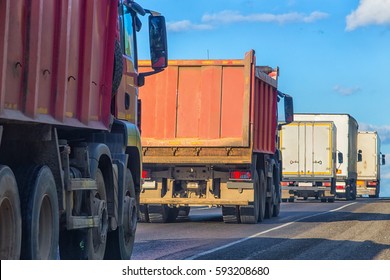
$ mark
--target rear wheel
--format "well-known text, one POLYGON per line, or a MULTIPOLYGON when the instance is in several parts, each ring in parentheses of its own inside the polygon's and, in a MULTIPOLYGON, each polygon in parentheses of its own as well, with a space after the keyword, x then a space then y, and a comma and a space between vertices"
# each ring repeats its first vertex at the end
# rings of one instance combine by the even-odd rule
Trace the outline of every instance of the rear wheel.
POLYGON ((149 222, 152 223, 165 223, 169 220, 169 216, 170 212, 169 208, 167 205, 159 204, 149 204, 148 206, 149 222))
POLYGON ((253 183, 254 195, 253 200, 254 200, 252 205, 244 206, 240 206, 240 217, 241 223, 248 224, 252 224, 257 223, 259 219, 260 197, 260 186, 259 177, 257 171, 255 171, 254 174, 253 179, 253 183))
POLYGON ((23 229, 21 259, 57 259, 57 250, 59 238, 59 215, 57 191, 53 175, 49 167, 44 166, 33 165, 22 170, 18 176, 20 178, 20 184, 22 191, 22 221, 23 229))
POLYGON ((185 218, 189 216, 190 210, 190 206, 180 206, 179 209, 178 217, 183 218, 185 218))
POLYGON ((107 199, 104 178, 101 170, 97 169, 95 178, 97 185, 97 190, 91 191, 90 198, 91 212, 93 216, 99 216, 99 226, 88 229, 87 238, 88 259, 95 260, 102 260, 104 257, 106 246, 108 227, 108 216, 106 203, 107 199))
POLYGON ((0 260, 20 259, 20 255, 22 234, 22 223, 20 203, 19 194, 16 181, 13 173, 9 167, 5 166, 0 166, 0 260))
POLYGON ((225 223, 238 223, 240 222, 239 207, 240 206, 222 206, 222 210, 223 220, 225 223))
POLYGON ((265 214, 265 218, 269 219, 273 217, 274 213, 274 206, 276 198, 274 183, 273 177, 269 177, 271 178, 267 178, 267 181, 268 189, 272 191, 271 192, 272 194, 270 198, 267 198, 266 209, 265 214))
POLYGON ((139 210, 138 215, 139 222, 147 222, 145 223, 149 222, 149 219, 148 206, 143 204, 139 206, 139 210))
POLYGON ((262 222, 264 220, 265 216, 266 198, 267 194, 265 178, 264 173, 263 171, 260 172, 259 189, 259 213, 258 222, 262 222))
POLYGON ((118 209, 119 217, 119 223, 118 228, 114 231, 109 233, 107 241, 107 245, 105 259, 117 259, 130 260, 133 249, 135 239, 135 235, 137 224, 138 216, 137 218, 136 196, 134 182, 131 172, 128 168, 126 171, 126 179, 125 188, 120 192, 121 194, 118 199, 119 203, 118 209))

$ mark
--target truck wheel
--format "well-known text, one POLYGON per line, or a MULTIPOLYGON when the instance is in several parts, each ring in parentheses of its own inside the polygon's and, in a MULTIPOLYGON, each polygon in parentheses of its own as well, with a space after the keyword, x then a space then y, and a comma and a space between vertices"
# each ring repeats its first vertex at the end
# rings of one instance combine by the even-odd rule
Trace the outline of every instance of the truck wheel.
POLYGON ((260 174, 259 191, 260 189, 259 200, 259 213, 258 222, 262 222, 264 220, 265 216, 266 199, 267 193, 266 187, 265 176, 263 171, 261 171, 260 174))
POLYGON ((273 191, 270 192, 272 193, 271 197, 266 199, 266 201, 265 218, 268 219, 272 218, 274 213, 274 203, 276 195, 275 192, 273 177, 267 178, 267 180, 268 188, 273 191))
POLYGON ((168 208, 168 213, 167 222, 175 222, 178 216, 179 212, 179 208, 177 207, 168 207, 169 209, 168 208))
POLYGON ((274 169, 273 176, 273 180, 275 188, 275 197, 273 213, 273 217, 275 217, 279 216, 280 212, 281 200, 281 191, 280 178, 279 180, 280 173, 278 165, 276 165, 274 169))
POLYGON ((15 177, 10 168, 6 166, 0 166, 0 227, 1 231, 0 238, 0 259, 3 260, 19 259, 20 255, 22 235, 22 223, 20 203, 19 194, 15 177))
POLYGON ((245 206, 240 206, 240 215, 241 223, 248 224, 252 224, 263 221, 265 216, 266 198, 266 186, 264 174, 262 171, 260 174, 260 179, 256 170, 253 177, 254 185, 254 200, 253 205, 245 206))
POLYGON ((149 204, 148 207, 149 219, 150 223, 166 223, 168 220, 169 211, 169 207, 167 205, 157 204, 149 204))
POLYGON ((253 205, 244 206, 240 206, 239 213, 240 211, 240 217, 241 223, 246 224, 253 224, 257 223, 259 218, 260 198, 260 186, 259 177, 257 171, 254 172, 253 180, 254 184, 253 186, 254 190, 253 205))
POLYGON ((147 205, 141 204, 139 207, 139 211, 138 215, 139 221, 140 222, 148 223, 149 222, 149 218, 148 207, 147 205))
POLYGON ((183 218, 187 218, 189 216, 190 210, 190 206, 180 206, 179 209, 178 217, 183 218))
POLYGON ((125 188, 120 192, 121 194, 118 199, 119 203, 118 207, 119 219, 119 224, 120 224, 116 230, 108 234, 107 242, 105 259, 130 260, 133 249, 138 217, 137 218, 136 196, 134 182, 131 172, 128 168, 126 171, 126 179, 125 188))
POLYGON ((240 222, 239 207, 240 206, 222 206, 222 211, 223 219, 224 223, 238 223, 240 222))
POLYGON ((55 181, 52 173, 49 167, 36 165, 32 165, 27 168, 23 168, 17 176, 21 189, 22 199, 22 231, 23 229, 21 259, 56 259, 59 239, 59 211, 57 191, 55 181))
POLYGON ((104 257, 106 246, 108 227, 108 221, 107 204, 106 206, 107 199, 104 178, 101 170, 98 167, 95 178, 97 185, 97 190, 93 190, 90 194, 90 202, 91 212, 93 216, 99 216, 99 226, 87 230, 87 241, 88 259, 93 260, 102 260, 104 257))

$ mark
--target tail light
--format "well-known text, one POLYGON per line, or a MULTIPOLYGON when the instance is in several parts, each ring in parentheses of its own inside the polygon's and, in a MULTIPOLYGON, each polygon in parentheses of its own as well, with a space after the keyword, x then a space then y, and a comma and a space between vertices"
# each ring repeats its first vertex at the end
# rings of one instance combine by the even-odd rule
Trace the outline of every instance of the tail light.
POLYGON ((374 181, 370 182, 368 182, 368 186, 375 186, 378 184, 374 181))
POLYGON ((281 182, 281 186, 288 186, 289 184, 289 182, 281 182))
POLYGON ((340 185, 336 186, 336 189, 339 190, 343 190, 344 188, 344 186, 340 185))
POLYGON ((230 179, 233 180, 250 180, 252 179, 250 171, 245 171, 235 170, 230 172, 230 179))
POLYGON ((142 170, 142 179, 150 179, 151 177, 151 171, 149 170, 142 170))
POLYGON ((321 184, 325 187, 331 187, 331 183, 329 182, 324 182, 321 184))

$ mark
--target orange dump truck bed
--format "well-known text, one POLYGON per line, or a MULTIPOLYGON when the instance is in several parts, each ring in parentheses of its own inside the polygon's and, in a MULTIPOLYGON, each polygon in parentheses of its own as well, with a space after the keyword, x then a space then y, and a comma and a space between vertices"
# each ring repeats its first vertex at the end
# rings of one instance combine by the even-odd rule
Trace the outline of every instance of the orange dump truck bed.
MULTIPOLYGON (((261 71, 260 67, 256 67, 254 51, 248 51, 242 60, 171 60, 167 69, 159 75, 148 77, 146 85, 140 89, 140 98, 142 102, 141 129, 142 143, 144 150, 144 161, 151 162, 156 159, 151 151, 155 148, 161 148, 157 155, 165 156, 162 148, 180 148, 193 147, 201 153, 206 150, 208 155, 212 156, 212 150, 230 148, 241 148, 241 155, 246 157, 245 161, 250 161, 252 151, 270 154, 274 154, 277 129, 277 69, 266 73, 261 71), (242 154, 242 148, 247 151, 242 154)), ((146 72, 149 66, 147 62, 140 62, 140 72, 146 72)))
POLYGON ((5 0, 0 2, 0 121, 5 122, 11 120, 33 122, 102 129, 108 129, 110 118, 110 108, 114 52, 114 42, 117 31, 117 19, 118 1, 96 0, 80 1, 76 0, 58 1, 39 1, 5 0))

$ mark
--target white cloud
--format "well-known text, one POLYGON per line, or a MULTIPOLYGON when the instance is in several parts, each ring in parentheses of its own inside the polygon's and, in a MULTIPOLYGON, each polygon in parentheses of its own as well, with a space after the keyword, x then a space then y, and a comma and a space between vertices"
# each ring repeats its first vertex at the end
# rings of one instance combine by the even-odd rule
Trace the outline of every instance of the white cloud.
POLYGON ((356 28, 369 25, 390 25, 390 0, 360 0, 359 7, 346 17, 346 30, 349 31, 355 30, 356 28))
POLYGON ((345 96, 349 96, 354 94, 360 91, 361 89, 361 88, 356 86, 354 87, 346 87, 339 85, 335 85, 337 86, 334 86, 333 90, 341 95, 345 96))
POLYGON ((174 32, 179 32, 191 30, 208 30, 212 29, 217 25, 234 23, 247 22, 279 23, 278 24, 301 22, 306 23, 311 23, 328 17, 328 14, 323 12, 315 11, 309 14, 305 14, 294 12, 282 14, 258 13, 246 15, 241 14, 239 11, 221 11, 221 12, 210 14, 204 14, 199 24, 191 22, 190 20, 184 20, 173 22, 167 22, 167 30, 174 32))
POLYGON ((192 21, 186 20, 181 20, 183 21, 172 22, 168 22, 167 25, 167 30, 175 32, 178 32, 190 30, 206 30, 214 28, 211 25, 207 24, 194 24, 190 22, 192 21))
POLYGON ((300 22, 309 23, 326 18, 329 15, 326 13, 315 11, 308 15, 300 13, 294 12, 282 14, 258 13, 254 14, 244 15, 237 11, 223 11, 218 13, 210 14, 205 14, 202 18, 202 22, 208 23, 219 24, 225 24, 241 22, 272 22, 281 24, 285 23, 294 22, 300 22))

